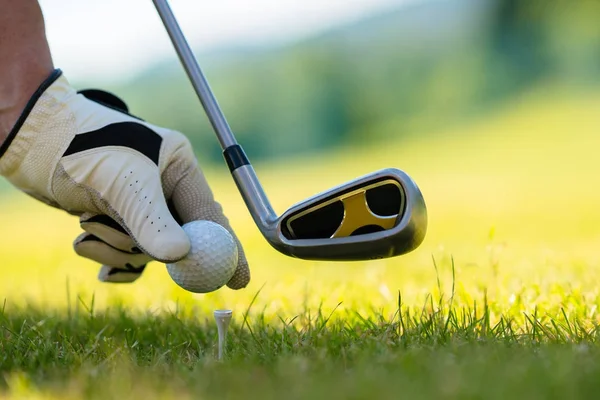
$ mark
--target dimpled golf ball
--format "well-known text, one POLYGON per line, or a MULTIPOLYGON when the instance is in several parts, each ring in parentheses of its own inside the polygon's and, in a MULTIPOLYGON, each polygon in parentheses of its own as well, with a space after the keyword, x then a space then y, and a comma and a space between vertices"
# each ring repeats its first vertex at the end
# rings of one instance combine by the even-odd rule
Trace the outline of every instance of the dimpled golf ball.
POLYGON ((210 221, 193 221, 183 225, 183 229, 190 239, 191 247, 187 256, 178 262, 167 265, 168 273, 176 284, 188 291, 196 293, 207 293, 215 291, 225 285, 232 277, 236 269, 238 261, 238 250, 236 242, 230 233, 222 226, 210 221))

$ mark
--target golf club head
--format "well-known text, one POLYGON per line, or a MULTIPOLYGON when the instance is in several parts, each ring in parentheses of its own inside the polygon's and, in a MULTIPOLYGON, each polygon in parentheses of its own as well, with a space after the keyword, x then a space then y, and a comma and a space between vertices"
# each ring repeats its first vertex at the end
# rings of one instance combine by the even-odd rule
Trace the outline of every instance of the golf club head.
MULTIPOLYGON (((427 212, 425 203, 421 192, 413 180, 401 170, 388 168, 364 176, 333 188, 294 205, 278 218, 263 218, 267 213, 257 211, 253 213, 261 231, 269 243, 281 253, 297 258, 309 260, 328 260, 349 261, 386 258, 405 254, 417 248, 423 242, 427 228, 427 212)), ((234 175, 243 193, 253 192, 258 187, 250 166, 245 166, 235 171, 234 175)), ((262 196, 251 197, 247 198, 250 210, 260 210, 264 202, 262 196)))
POLYGON ((223 150, 224 157, 234 180, 257 226, 267 241, 281 253, 297 258, 315 260, 359 260, 385 258, 405 254, 417 248, 424 239, 427 226, 427 214, 424 199, 418 187, 408 175, 397 169, 386 169, 362 177, 301 202, 288 210, 281 217, 277 217, 259 180, 245 153, 236 140, 166 0, 153 0, 178 55, 210 121, 223 150))
POLYGON ((318 260, 336 260, 345 261, 384 258, 405 254, 417 248, 424 239, 427 227, 427 214, 424 199, 418 187, 407 174, 397 169, 390 168, 375 172, 338 186, 294 205, 280 217, 277 230, 282 251, 299 258, 318 260))

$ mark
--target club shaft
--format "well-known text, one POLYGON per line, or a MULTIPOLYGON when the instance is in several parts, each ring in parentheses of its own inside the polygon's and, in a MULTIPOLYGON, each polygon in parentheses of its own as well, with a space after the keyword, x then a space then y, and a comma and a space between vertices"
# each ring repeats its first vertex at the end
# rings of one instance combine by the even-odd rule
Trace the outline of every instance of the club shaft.
POLYGON ((228 123, 200 67, 167 1, 168 0, 152 0, 173 44, 180 60, 201 102, 217 136, 223 150, 237 143, 228 123))
MULTIPOLYGON (((152 0, 175 48, 179 58, 197 94, 212 125, 223 150, 238 144, 224 116, 196 59, 171 9, 166 0, 152 0)), ((252 166, 248 164, 232 170, 232 176, 255 222, 263 234, 272 230, 277 220, 277 215, 274 211, 252 166)))

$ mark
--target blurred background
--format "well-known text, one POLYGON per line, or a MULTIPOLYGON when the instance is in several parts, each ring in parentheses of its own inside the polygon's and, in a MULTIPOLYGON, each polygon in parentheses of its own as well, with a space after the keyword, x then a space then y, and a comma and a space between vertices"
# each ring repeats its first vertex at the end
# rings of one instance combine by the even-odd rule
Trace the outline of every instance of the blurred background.
MULTIPOLYGON (((286 296, 302 296, 306 287, 337 300, 346 298, 357 286, 368 292, 363 299, 372 304, 393 304, 397 290, 422 295, 436 285, 432 256, 446 272, 452 256, 463 280, 478 287, 496 286, 498 298, 508 299, 520 286, 557 270, 557 278, 567 281, 574 268, 596 269, 600 217, 596 209, 600 196, 597 177, 600 123, 600 3, 596 1, 494 0, 277 0, 204 2, 176 0, 170 2, 240 143, 245 147, 278 212, 300 199, 378 168, 397 167, 409 173, 422 188, 430 211, 429 235, 421 248, 405 257, 366 263, 333 264, 306 262, 285 258, 266 246, 257 232, 224 166, 218 143, 150 0, 89 0, 83 1, 41 0, 55 63, 77 88, 98 87, 114 92, 127 101, 132 112, 148 121, 184 132, 190 138, 217 196, 246 246, 255 271, 252 286, 243 294, 224 290, 206 297, 232 302, 250 297, 265 284, 266 297, 275 303, 286 296)), ((95 287, 95 266, 75 257, 69 245, 78 232, 77 221, 17 194, 2 181, 0 200, 9 217, 0 228, 0 237, 10 244, 0 248, 0 259, 5 260, 4 293, 33 286, 32 293, 53 295, 47 277, 51 270, 56 282, 75 281, 83 287, 109 297, 132 289, 95 287), (32 251, 29 244, 32 231, 42 234, 49 229, 57 234, 32 251), (27 286, 22 270, 27 267, 27 286)), ((167 280, 165 270, 157 268, 134 286, 155 300, 164 286, 164 298, 187 296, 167 280)), ((586 284, 598 282, 591 271, 586 284)))
MULTIPOLYGON (((298 156, 317 150, 326 151, 350 144, 404 137, 456 124, 499 107, 534 86, 554 84, 588 87, 599 82, 600 54, 600 8, 595 1, 561 2, 502 0, 436 0, 268 1, 247 2, 228 0, 215 3, 175 0, 171 4, 236 134, 253 160, 298 156)), ((48 1, 41 1, 46 15, 48 34, 56 63, 77 86, 102 86, 123 96, 139 115, 189 134, 204 161, 223 161, 217 144, 150 1, 48 1)))

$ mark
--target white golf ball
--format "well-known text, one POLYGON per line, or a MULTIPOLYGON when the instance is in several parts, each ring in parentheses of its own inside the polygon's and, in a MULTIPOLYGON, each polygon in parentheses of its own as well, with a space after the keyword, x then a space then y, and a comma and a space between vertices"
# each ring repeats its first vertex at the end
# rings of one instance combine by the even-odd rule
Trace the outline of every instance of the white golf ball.
POLYGON ((185 290, 196 293, 209 293, 222 287, 230 280, 236 269, 238 261, 238 250, 236 242, 230 233, 222 226, 210 221, 199 220, 201 221, 193 221, 183 225, 183 229, 190 239, 191 248, 187 256, 178 262, 167 265, 167 270, 173 281, 185 290))

